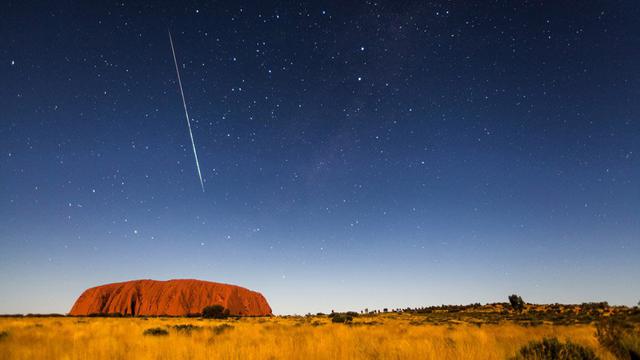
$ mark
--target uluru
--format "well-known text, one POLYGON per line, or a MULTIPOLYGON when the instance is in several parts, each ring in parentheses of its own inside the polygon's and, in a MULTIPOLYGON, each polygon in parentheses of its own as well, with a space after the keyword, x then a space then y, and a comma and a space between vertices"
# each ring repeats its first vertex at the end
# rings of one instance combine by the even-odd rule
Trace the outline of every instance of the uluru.
POLYGON ((221 305, 228 309, 230 315, 245 316, 267 316, 272 314, 272 310, 262 294, 239 286, 214 282, 190 279, 179 279, 166 281, 148 280, 138 280, 107 284, 90 288, 84 291, 76 301, 70 311, 68 315, 81 316, 100 314, 117 314, 133 316, 182 316, 201 313, 204 307, 212 305, 221 305))

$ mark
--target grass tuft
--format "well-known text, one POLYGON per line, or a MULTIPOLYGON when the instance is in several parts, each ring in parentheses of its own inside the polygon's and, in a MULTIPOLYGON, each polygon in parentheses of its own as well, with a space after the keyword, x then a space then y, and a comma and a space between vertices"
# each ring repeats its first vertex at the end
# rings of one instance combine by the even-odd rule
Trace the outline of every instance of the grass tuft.
POLYGON ((169 334, 170 333, 166 330, 162 328, 157 327, 155 328, 150 328, 146 329, 143 333, 143 335, 158 336, 165 336, 169 334))

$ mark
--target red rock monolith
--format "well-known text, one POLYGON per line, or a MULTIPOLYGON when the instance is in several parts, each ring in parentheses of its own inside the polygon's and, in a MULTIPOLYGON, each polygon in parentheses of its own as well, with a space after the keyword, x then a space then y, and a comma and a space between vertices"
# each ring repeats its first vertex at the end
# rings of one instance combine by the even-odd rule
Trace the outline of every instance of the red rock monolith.
POLYGON ((212 305, 221 305, 228 309, 231 315, 248 316, 264 316, 271 315, 272 310, 262 294, 238 286, 206 281, 187 279, 189 280, 170 280, 166 281, 146 280, 139 280, 108 284, 87 289, 82 293, 73 306, 69 315, 115 314, 141 316, 182 316, 201 313, 204 307, 212 305))

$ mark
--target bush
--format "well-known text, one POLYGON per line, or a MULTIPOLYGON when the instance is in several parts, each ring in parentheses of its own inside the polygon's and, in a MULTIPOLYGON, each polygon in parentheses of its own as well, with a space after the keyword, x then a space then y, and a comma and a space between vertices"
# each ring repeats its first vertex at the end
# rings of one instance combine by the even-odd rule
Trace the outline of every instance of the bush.
POLYGON ((194 330, 200 330, 203 328, 202 327, 190 324, 181 324, 177 325, 173 325, 172 328, 179 332, 190 333, 194 330))
POLYGON ((513 358, 519 360, 596 360, 598 358, 592 350, 583 346, 569 342, 561 343, 555 338, 546 338, 541 341, 535 341, 528 344, 521 348, 518 354, 513 358))
POLYGON ((0 331, 0 340, 2 340, 8 337, 9 336, 9 332, 7 331, 0 331))
POLYGON ((225 306, 219 305, 211 305, 213 306, 208 306, 203 309, 202 312, 202 317, 204 318, 223 319, 229 317, 229 310, 224 307, 225 306))
POLYGON ((156 328, 152 328, 146 329, 143 333, 143 335, 160 336, 164 336, 169 334, 170 333, 166 330, 158 327, 156 328))
POLYGON ((601 346, 614 355, 617 359, 626 360, 631 360, 640 359, 640 336, 633 331, 633 326, 627 326, 621 321, 617 319, 606 319, 596 325, 596 337, 601 346))
POLYGON ((351 323, 353 319, 354 318, 350 315, 344 314, 335 314, 332 318, 332 322, 335 323, 351 323))

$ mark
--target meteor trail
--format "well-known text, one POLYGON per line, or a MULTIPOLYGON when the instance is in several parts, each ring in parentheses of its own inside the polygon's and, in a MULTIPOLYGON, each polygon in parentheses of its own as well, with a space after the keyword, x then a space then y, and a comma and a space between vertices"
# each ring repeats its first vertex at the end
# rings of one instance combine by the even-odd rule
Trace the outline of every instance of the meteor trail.
POLYGON ((190 123, 187 107, 184 94, 182 85, 178 66, 173 42, 172 37, 170 31, 168 31, 174 62, 178 80, 181 95, 187 123, 191 141, 193 151, 195 159, 197 171, 199 178, 202 190, 204 193, 204 186, 197 154, 193 135, 190 123))

